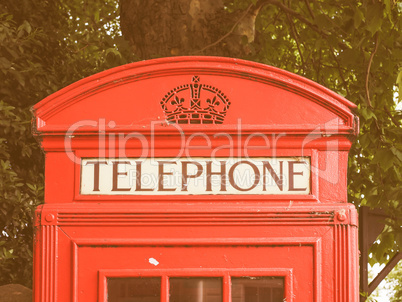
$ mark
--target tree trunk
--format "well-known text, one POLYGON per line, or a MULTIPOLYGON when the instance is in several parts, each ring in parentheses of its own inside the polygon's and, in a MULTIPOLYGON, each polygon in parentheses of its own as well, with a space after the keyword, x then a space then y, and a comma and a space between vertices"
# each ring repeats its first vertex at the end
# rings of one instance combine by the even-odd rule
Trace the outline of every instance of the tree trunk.
POLYGON ((243 57, 249 52, 248 43, 254 41, 254 21, 258 10, 252 5, 243 11, 229 13, 224 7, 223 0, 120 0, 120 16, 121 28, 123 35, 130 43, 136 56, 142 59, 181 55, 212 55, 238 57, 243 57))

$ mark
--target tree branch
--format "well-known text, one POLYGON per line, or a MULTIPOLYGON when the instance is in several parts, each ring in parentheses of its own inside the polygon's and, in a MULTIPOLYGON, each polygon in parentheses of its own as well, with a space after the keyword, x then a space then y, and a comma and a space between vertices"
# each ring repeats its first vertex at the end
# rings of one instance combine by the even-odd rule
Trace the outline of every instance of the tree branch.
POLYGON ((87 48, 91 43, 88 43, 82 47, 74 52, 72 53, 76 54, 87 48))
MULTIPOLYGON (((316 70, 316 78, 317 82, 320 82, 320 77, 321 65, 324 65, 321 62, 322 53, 322 49, 320 47, 319 51, 319 55, 318 62, 316 70)), ((315 66, 315 61, 314 56, 312 56, 313 63, 315 66)))
POLYGON ((328 37, 328 34, 322 31, 315 25, 303 16, 297 12, 288 7, 284 4, 283 3, 276 0, 267 0, 265 1, 261 1, 260 4, 262 6, 269 4, 272 4, 278 7, 288 14, 289 14, 295 17, 312 28, 315 31, 321 35, 325 36, 323 37, 328 37))
POLYGON ((216 41, 195 52, 193 52, 193 54, 197 54, 202 52, 209 48, 218 44, 226 38, 231 34, 233 33, 237 26, 246 16, 253 5, 254 4, 250 4, 247 9, 246 9, 242 15, 236 22, 230 30, 223 36, 216 41))
POLYGON ((370 97, 369 88, 369 81, 370 71, 372 63, 374 56, 376 53, 378 48, 378 44, 379 38, 378 32, 376 32, 375 45, 375 47, 369 59, 369 63, 368 64, 366 78, 365 83, 366 93, 366 97, 367 103, 370 108, 373 108, 372 105, 370 97))
POLYGON ((308 10, 312 18, 315 19, 315 17, 311 9, 310 5, 309 0, 304 0, 306 4, 308 10))
MULTIPOLYGON (((313 30, 319 34, 324 38, 328 38, 331 34, 322 30, 316 25, 299 13, 293 10, 281 2, 277 0, 266 0, 264 1, 258 1, 256 5, 260 5, 263 6, 269 4, 275 5, 276 6, 285 12, 293 16, 310 27, 313 30)), ((340 41, 338 43, 343 49, 347 48, 351 48, 349 46, 344 43, 340 41)))
POLYGON ((301 51, 300 45, 298 40, 298 36, 294 25, 291 18, 290 17, 288 13, 286 15, 288 20, 290 24, 291 29, 295 40, 296 42, 297 48, 301 59, 302 67, 301 67, 303 74, 305 70, 305 64, 302 52, 301 51))
POLYGON ((330 46, 331 52, 331 53, 338 67, 339 74, 342 80, 345 87, 346 92, 350 97, 350 94, 347 83, 343 75, 341 66, 339 62, 338 58, 337 58, 333 48, 331 47, 330 46))
POLYGON ((387 114, 395 125, 398 127, 402 126, 401 125, 399 121, 395 119, 395 118, 386 106, 384 106, 384 109, 387 114))
POLYGON ((338 23, 334 22, 334 20, 327 15, 322 7, 321 3, 316 1, 314 1, 319 7, 320 10, 322 14, 332 25, 340 30, 345 34, 348 35, 348 34, 338 23))

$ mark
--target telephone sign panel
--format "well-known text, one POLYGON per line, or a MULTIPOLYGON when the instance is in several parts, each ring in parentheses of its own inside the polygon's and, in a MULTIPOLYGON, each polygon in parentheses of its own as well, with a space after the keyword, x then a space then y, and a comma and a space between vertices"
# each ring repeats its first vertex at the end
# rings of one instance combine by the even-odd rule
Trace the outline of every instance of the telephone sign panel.
POLYGON ((230 194, 310 194, 310 167, 308 158, 286 158, 242 158, 238 159, 228 158, 217 158, 213 160, 209 158, 178 159, 166 158, 157 158, 144 160, 132 158, 121 159, 117 158, 107 159, 82 159, 81 168, 81 194, 86 195, 197 195, 230 194))
POLYGON ((167 301, 230 302, 260 301, 269 302, 358 302, 357 214, 354 206, 347 203, 347 158, 353 139, 357 136, 358 121, 353 112, 355 105, 331 91, 307 79, 273 67, 231 58, 203 57, 177 57, 138 62, 115 68, 84 79, 55 93, 34 106, 34 133, 46 154, 45 203, 36 210, 34 298, 38 302, 89 302, 167 301))

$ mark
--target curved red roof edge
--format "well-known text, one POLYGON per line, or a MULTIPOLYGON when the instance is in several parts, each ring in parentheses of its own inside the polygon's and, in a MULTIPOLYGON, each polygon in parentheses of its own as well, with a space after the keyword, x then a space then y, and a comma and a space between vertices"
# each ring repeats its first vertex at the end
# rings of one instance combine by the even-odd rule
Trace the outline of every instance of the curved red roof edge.
POLYGON ((152 73, 169 70, 181 70, 184 66, 209 70, 220 70, 225 71, 229 74, 230 71, 248 74, 252 77, 257 77, 274 80, 278 82, 282 82, 296 90, 300 91, 318 98, 322 100, 336 111, 349 117, 350 125, 354 124, 354 116, 351 111, 358 106, 331 90, 311 80, 293 73, 271 66, 255 62, 235 58, 219 57, 197 56, 183 56, 181 57, 171 57, 148 60, 136 62, 116 67, 93 75, 80 80, 50 95, 32 107, 32 111, 37 119, 46 116, 47 113, 62 110, 66 107, 69 102, 77 97, 94 88, 111 84, 129 75, 152 73))

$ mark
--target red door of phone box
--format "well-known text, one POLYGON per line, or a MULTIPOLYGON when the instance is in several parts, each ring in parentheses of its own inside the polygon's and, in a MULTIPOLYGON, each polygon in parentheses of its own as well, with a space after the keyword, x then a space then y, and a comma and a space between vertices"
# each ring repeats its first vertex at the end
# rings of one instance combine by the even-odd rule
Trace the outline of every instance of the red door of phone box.
POLYGON ((36 212, 34 293, 35 301, 101 301, 118 302, 141 301, 255 302, 300 301, 358 301, 357 213, 354 207, 347 203, 346 181, 348 152, 358 129, 357 118, 351 111, 355 106, 344 98, 313 82, 280 69, 236 59, 205 57, 180 57, 152 60, 126 65, 86 78, 50 96, 34 106, 34 130, 46 155, 45 203, 36 212))

